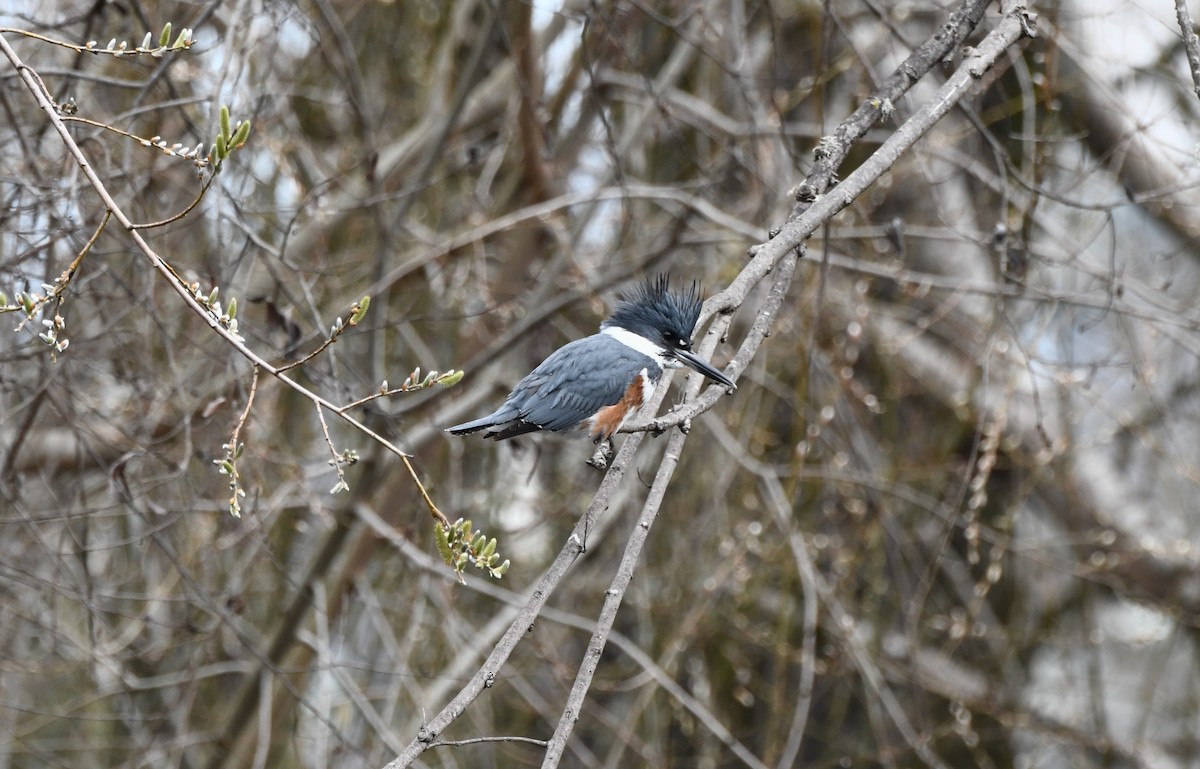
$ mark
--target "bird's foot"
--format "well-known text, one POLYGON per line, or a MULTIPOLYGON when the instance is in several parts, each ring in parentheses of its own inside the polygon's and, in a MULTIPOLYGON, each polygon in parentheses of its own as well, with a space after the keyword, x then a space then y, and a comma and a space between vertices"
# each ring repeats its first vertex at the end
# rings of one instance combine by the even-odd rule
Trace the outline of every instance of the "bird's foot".
POLYGON ((610 438, 599 442, 594 453, 586 462, 589 466, 601 471, 606 470, 611 459, 614 453, 614 444, 610 438))

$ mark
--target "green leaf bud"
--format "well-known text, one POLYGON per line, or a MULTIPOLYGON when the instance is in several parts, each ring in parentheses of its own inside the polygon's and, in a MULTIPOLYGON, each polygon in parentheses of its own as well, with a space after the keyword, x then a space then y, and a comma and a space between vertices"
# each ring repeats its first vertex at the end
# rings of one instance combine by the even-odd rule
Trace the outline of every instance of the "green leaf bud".
POLYGON ((239 149, 244 145, 248 138, 250 133, 251 127, 250 121, 246 120, 240 122, 231 140, 230 144, 233 149, 239 149))
POLYGON ((370 304, 370 295, 364 295, 356 304, 349 321, 350 326, 355 326, 364 319, 370 304))

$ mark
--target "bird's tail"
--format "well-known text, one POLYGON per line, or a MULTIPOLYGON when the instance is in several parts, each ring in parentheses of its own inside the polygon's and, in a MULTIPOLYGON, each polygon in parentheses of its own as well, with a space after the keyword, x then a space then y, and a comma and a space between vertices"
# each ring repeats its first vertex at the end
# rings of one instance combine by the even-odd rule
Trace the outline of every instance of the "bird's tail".
POLYGON ((504 404, 494 412, 478 419, 446 428, 445 431, 454 435, 464 435, 473 433, 483 429, 503 426, 518 419, 519 415, 515 409, 511 408, 508 404, 504 404))
POLYGON ((445 432, 455 435, 465 435, 473 433, 485 428, 497 426, 498 423, 493 414, 485 417, 450 427, 445 428, 445 432))

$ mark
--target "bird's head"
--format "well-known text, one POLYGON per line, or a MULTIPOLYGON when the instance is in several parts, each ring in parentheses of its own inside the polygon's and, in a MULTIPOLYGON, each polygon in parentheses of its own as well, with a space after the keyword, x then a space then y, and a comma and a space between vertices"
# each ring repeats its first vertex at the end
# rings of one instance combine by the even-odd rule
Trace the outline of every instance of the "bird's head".
POLYGON ((608 319, 601 324, 601 328, 620 328, 639 335, 663 350, 663 359, 672 359, 688 366, 710 379, 728 387, 735 387, 733 381, 692 351, 692 336, 701 311, 702 302, 698 283, 694 282, 686 289, 670 291, 669 276, 659 275, 640 284, 620 301, 608 319))

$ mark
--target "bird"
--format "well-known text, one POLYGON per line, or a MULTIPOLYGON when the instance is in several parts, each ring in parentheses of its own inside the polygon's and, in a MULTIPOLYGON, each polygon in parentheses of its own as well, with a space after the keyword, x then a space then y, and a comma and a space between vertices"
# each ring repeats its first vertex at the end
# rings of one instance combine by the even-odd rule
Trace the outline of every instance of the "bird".
POLYGON ((452 435, 468 435, 485 429, 484 437, 499 441, 538 431, 561 433, 584 430, 597 443, 610 440, 652 396, 665 370, 687 366, 729 389, 736 389, 734 381, 693 352, 691 340, 701 310, 700 287, 695 281, 686 289, 671 291, 669 275, 657 275, 639 284, 615 306, 610 316, 602 322, 598 333, 570 342, 554 352, 517 383, 500 407, 486 416, 445 429, 452 435))

